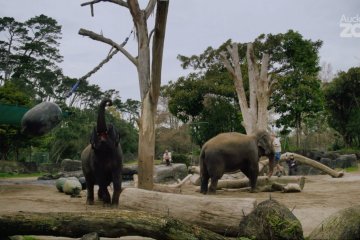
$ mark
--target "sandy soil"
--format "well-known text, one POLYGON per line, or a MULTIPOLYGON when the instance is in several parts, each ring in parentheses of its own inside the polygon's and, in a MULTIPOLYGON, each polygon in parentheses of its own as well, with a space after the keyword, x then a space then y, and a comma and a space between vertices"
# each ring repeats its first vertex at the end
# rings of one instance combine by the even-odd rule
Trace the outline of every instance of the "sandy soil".
MULTIPOLYGON (((300 221, 303 227, 304 235, 308 236, 312 230, 326 218, 333 213, 345 208, 352 206, 360 203, 360 172, 346 173, 343 178, 333 178, 327 175, 307 176, 305 186, 302 192, 298 193, 282 193, 278 192, 268 193, 257 193, 229 192, 219 191, 216 197, 249 197, 258 199, 258 203, 271 197, 284 204, 292 211, 300 221)), ((0 179, 0 214, 6 212, 30 211, 39 212, 56 212, 61 211, 72 212, 92 210, 99 211, 103 209, 101 202, 97 202, 92 206, 85 206, 85 200, 86 192, 82 190, 81 197, 77 198, 73 198, 57 191, 53 181, 38 181, 33 178, 21 179, 0 179)), ((183 188, 183 194, 201 195, 195 191, 195 187, 191 185, 185 185, 183 188)))

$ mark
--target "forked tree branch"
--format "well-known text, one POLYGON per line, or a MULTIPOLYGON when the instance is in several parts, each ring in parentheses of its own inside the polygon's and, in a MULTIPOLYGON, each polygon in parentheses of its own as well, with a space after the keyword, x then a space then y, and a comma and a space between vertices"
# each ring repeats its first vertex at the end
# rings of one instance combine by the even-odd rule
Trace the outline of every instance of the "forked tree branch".
POLYGON ((116 43, 112 40, 101 35, 93 32, 89 30, 84 29, 80 29, 79 32, 80 35, 87 36, 94 40, 106 43, 117 49, 117 50, 121 52, 136 66, 138 65, 138 62, 136 58, 132 56, 129 52, 120 45, 116 43))
POLYGON ((93 5, 94 4, 101 2, 109 2, 114 3, 121 6, 129 8, 128 7, 128 6, 127 2, 126 2, 122 0, 93 0, 93 1, 82 3, 81 6, 93 5))

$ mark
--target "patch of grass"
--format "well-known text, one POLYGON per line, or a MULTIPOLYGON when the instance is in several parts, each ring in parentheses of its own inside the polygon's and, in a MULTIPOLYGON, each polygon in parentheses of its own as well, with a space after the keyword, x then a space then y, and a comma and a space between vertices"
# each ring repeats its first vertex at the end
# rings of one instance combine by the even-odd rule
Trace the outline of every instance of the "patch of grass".
POLYGON ((357 172, 359 169, 359 167, 357 166, 353 167, 349 167, 344 170, 347 172, 357 172))
POLYGON ((0 173, 0 178, 20 178, 25 177, 23 178, 28 177, 38 177, 43 175, 45 173, 31 173, 27 174, 23 173, 0 173))

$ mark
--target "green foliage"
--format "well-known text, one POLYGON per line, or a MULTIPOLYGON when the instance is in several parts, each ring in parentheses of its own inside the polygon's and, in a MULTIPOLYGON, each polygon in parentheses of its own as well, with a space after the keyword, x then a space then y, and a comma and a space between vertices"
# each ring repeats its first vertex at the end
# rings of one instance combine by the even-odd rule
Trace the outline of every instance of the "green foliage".
POLYGON ((177 82, 171 83, 164 87, 165 94, 169 99, 169 111, 183 122, 189 123, 193 142, 200 146, 210 138, 222 132, 237 131, 244 131, 241 125, 241 116, 236 95, 232 82, 224 68, 220 71, 214 71, 210 69, 203 75, 191 74, 187 77, 181 77, 177 82))
MULTIPOLYGON (((99 102, 105 97, 113 99, 119 98, 118 91, 111 89, 103 92, 98 85, 92 85, 85 81, 80 82, 80 86, 70 99, 64 99, 65 95, 77 80, 63 75, 62 71, 58 65, 62 60, 59 49, 59 41, 61 37, 61 27, 56 20, 44 15, 40 15, 23 22, 18 22, 14 18, 6 17, 0 18, 0 104, 8 104, 31 107, 40 102, 45 101, 56 102, 64 112, 72 113, 47 135, 34 138, 21 134, 19 126, 0 125, 0 159, 7 159, 26 160, 32 157, 42 160, 43 152, 48 153, 51 162, 57 162, 63 158, 79 159, 82 150, 89 142, 89 137, 96 120, 96 115, 99 102), (25 151, 31 147, 31 152, 25 151), (26 157, 24 152, 29 153, 26 157)), ((117 117, 108 116, 119 130, 124 153, 137 154, 137 131, 134 127, 135 120, 128 122, 117 117)), ((128 100, 125 105, 132 111, 139 106, 137 101, 128 100)), ((124 108, 119 110, 125 112, 124 108)))
MULTIPOLYGON (((280 67, 274 70, 276 81, 271 98, 271 105, 280 116, 276 123, 277 127, 282 127, 282 133, 288 132, 290 128, 296 128, 300 133, 302 125, 302 122, 307 119, 314 119, 317 113, 323 110, 323 97, 321 89, 321 83, 317 76, 320 69, 318 51, 322 44, 322 41, 313 41, 305 39, 298 33, 291 30, 286 33, 277 36, 276 41, 270 43, 274 53, 273 61, 280 63, 280 67), (274 42, 276 45, 272 45, 274 42)), ((274 36, 270 35, 265 42, 269 42, 274 36)))
POLYGON ((182 163, 187 165, 185 166, 190 166, 191 162, 190 158, 188 156, 184 154, 172 153, 172 162, 175 163, 182 163))
POLYGON ((357 120, 360 118, 360 67, 355 68, 351 68, 346 72, 340 72, 334 80, 326 85, 324 89, 326 102, 326 108, 330 116, 328 124, 341 134, 347 146, 360 146, 360 127, 357 120))

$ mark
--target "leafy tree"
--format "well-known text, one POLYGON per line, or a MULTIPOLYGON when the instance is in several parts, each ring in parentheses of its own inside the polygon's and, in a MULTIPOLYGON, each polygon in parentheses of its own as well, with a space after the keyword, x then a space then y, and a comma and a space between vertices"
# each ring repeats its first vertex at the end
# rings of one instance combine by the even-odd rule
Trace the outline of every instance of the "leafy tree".
MULTIPOLYGON (((21 135, 20 126, 9 125, 1 124, 0 122, 0 159, 4 159, 7 160, 11 151, 18 153, 19 148, 24 146, 30 142, 30 138, 22 134, 21 135)), ((0 104, 13 104, 18 105, 29 106, 30 102, 30 97, 26 94, 14 84, 10 82, 5 82, 4 86, 0 87, 0 104)), ((18 159, 18 154, 16 154, 16 158, 18 159)))
POLYGON ((326 108, 330 115, 329 124, 332 127, 342 135, 345 143, 349 146, 360 146, 360 128, 358 122, 360 111, 360 67, 349 68, 348 72, 340 72, 336 78, 331 82, 325 85, 324 89, 326 102, 326 108))
POLYGON ((165 94, 169 99, 169 111, 182 121, 189 124, 193 141, 200 146, 210 138, 222 132, 233 131, 245 131, 241 126, 241 117, 237 103, 236 96, 231 79, 227 78, 227 74, 223 68, 223 72, 209 71, 203 76, 196 74, 191 74, 187 77, 182 77, 175 83, 170 82, 164 89, 165 94))
POLYGON ((314 118, 317 112, 323 110, 323 98, 321 88, 321 83, 317 76, 320 69, 318 51, 322 44, 322 41, 313 41, 305 39, 297 32, 290 31, 282 36, 281 45, 281 50, 277 50, 275 54, 276 58, 283 59, 284 63, 278 70, 276 77, 278 81, 274 86, 275 87, 272 96, 272 107, 274 107, 276 113, 280 113, 280 118, 276 121, 277 126, 283 126, 282 132, 288 132, 290 128, 296 128, 297 132, 297 143, 299 147, 300 142, 301 124, 305 118, 314 118))

